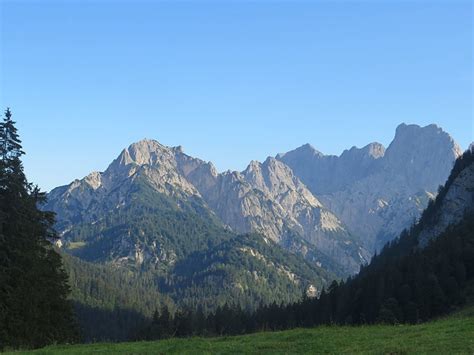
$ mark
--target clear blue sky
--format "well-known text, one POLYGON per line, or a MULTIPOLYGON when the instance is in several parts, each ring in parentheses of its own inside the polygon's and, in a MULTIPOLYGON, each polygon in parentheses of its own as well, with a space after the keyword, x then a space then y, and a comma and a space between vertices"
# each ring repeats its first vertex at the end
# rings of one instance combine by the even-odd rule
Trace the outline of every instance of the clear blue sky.
POLYGON ((128 1, 2 1, 0 5, 1 40, 0 105, 12 107, 27 154, 24 161, 29 179, 47 190, 81 177, 94 170, 104 170, 123 148, 144 137, 156 139, 167 145, 183 145, 186 153, 214 162, 219 170, 241 170, 253 159, 259 160, 297 147, 308 142, 324 153, 340 154, 343 149, 378 141, 386 145, 390 142, 399 123, 440 124, 464 149, 473 139, 473 10, 471 1, 232 1, 211 2, 197 1, 176 2, 128 1))

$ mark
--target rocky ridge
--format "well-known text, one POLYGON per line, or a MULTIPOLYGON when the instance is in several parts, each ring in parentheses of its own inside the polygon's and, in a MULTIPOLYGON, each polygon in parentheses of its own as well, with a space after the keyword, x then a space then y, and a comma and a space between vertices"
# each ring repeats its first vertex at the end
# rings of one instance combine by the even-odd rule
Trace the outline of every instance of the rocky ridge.
POLYGON ((448 134, 436 125, 421 126, 400 124, 393 140, 386 150, 380 143, 372 143, 360 149, 354 147, 339 156, 326 156, 307 145, 285 154, 279 154, 277 158, 288 165, 319 200, 345 224, 350 232, 362 238, 365 247, 372 251, 381 247, 417 219, 430 200, 436 195, 438 186, 444 183, 448 176, 455 160, 461 153, 461 149, 448 134))

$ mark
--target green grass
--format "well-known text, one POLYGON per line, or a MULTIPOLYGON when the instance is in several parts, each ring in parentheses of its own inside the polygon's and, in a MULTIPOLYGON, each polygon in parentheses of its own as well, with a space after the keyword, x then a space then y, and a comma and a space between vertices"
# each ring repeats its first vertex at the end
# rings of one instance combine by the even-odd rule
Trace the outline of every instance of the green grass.
POLYGON ((198 338, 174 339, 151 342, 119 343, 105 343, 65 346, 52 346, 27 353, 42 354, 88 354, 92 353, 125 354, 220 354, 261 353, 284 354, 305 353, 309 354, 322 353, 334 353, 399 354, 474 354, 474 307, 470 307, 451 316, 427 323, 416 325, 401 325, 397 326, 379 325, 354 327, 344 326, 324 326, 311 329, 299 329, 277 332, 268 332, 239 336, 215 338, 198 338))

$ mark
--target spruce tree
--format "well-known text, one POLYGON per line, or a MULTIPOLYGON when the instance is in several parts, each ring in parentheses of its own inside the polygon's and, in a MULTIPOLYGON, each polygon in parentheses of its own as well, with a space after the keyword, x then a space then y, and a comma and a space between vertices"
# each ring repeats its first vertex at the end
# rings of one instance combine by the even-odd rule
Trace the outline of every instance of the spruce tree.
POLYGON ((45 194, 28 182, 23 170, 21 158, 24 153, 10 110, 6 109, 4 120, 0 124, 0 349, 7 347, 39 347, 55 342, 65 342, 74 340, 76 336, 72 307, 67 298, 69 293, 66 274, 62 267, 61 257, 54 249, 52 243, 57 237, 53 228, 55 216, 50 212, 42 211, 37 207, 45 201, 45 194))

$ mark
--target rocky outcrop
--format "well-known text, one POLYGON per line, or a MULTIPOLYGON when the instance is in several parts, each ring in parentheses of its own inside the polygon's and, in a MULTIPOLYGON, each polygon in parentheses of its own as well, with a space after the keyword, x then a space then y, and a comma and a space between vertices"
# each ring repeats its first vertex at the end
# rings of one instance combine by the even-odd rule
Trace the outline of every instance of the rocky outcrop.
MULTIPOLYGON (((366 262, 370 256, 357 239, 350 235, 337 217, 323 206, 320 202, 294 174, 290 168, 283 163, 273 158, 269 158, 263 163, 252 161, 244 172, 226 172, 218 175, 212 165, 182 154, 177 157, 183 174, 197 189, 208 205, 222 221, 236 231, 241 233, 253 231, 262 233, 276 242, 292 249, 292 235, 297 234, 341 265, 347 272, 352 273, 358 270, 360 265, 366 262)), ((323 262, 320 260, 311 260, 315 262, 323 262)))
POLYGON ((423 247, 427 245, 429 241, 435 238, 445 231, 451 225, 455 225, 462 221, 466 213, 470 213, 474 212, 474 163, 471 163, 459 173, 459 175, 451 182, 441 200, 434 216, 430 216, 431 223, 427 224, 422 230, 419 235, 419 244, 423 247))

